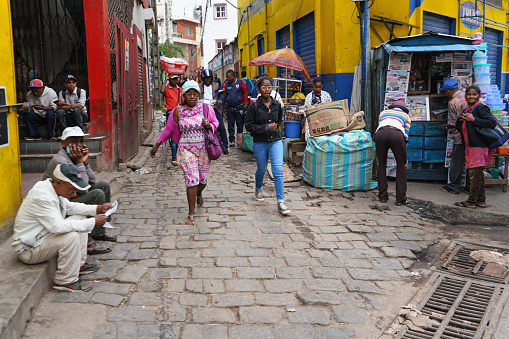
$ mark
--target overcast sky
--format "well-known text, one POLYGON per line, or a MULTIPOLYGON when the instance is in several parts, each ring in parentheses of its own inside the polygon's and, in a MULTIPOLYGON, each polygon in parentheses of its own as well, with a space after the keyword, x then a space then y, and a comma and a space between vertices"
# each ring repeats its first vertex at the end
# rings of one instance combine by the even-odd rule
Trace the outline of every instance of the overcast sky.
POLYGON ((187 17, 192 18, 193 16, 193 10, 195 6, 195 5, 199 6, 202 4, 202 0, 172 0, 172 15, 174 18, 177 17, 187 17))

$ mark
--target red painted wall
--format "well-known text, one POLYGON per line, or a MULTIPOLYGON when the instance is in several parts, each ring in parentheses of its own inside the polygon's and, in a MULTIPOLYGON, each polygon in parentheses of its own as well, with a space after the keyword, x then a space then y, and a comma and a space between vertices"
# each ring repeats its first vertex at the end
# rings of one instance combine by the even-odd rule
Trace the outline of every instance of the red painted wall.
POLYGON ((184 20, 178 20, 177 23, 177 32, 173 32, 176 33, 181 33, 183 38, 185 39, 196 40, 196 30, 197 24, 195 23, 184 20), (191 27, 192 33, 192 35, 186 35, 186 31, 185 26, 187 26, 191 27))

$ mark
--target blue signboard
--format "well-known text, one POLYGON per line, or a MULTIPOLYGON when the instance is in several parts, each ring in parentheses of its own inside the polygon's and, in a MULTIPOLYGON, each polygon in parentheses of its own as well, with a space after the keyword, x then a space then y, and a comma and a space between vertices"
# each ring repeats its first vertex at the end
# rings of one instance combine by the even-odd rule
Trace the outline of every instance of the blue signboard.
POLYGON ((481 11, 478 6, 474 2, 470 1, 466 1, 461 5, 460 12, 460 17, 464 25, 468 28, 474 30, 479 28, 482 22, 482 15, 481 11))

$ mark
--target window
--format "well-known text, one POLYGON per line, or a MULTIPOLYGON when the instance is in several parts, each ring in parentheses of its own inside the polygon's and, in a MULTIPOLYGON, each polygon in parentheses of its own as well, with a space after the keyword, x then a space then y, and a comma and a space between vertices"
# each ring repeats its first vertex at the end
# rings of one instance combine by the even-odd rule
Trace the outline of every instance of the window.
POLYGON ((185 29, 185 35, 187 36, 191 36, 192 38, 193 34, 192 28, 191 26, 187 26, 186 24, 185 29))
POLYGON ((226 13, 226 4, 217 4, 219 5, 214 5, 214 19, 225 19, 227 18, 226 13))
POLYGON ((216 54, 223 49, 226 44, 226 40, 216 40, 216 54))

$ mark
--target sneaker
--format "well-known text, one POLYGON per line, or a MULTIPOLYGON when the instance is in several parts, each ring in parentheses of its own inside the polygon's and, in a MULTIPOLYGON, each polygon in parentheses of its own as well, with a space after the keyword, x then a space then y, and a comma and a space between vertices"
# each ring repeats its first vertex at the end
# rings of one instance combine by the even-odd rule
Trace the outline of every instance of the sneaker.
POLYGON ((280 202, 282 203, 278 203, 278 210, 282 215, 286 215, 290 214, 291 211, 288 208, 284 203, 285 202, 280 202))
POLYGON ((258 201, 264 201, 264 197, 261 188, 260 190, 255 188, 255 200, 258 201))
POLYGON ((173 166, 177 166, 178 164, 176 160, 172 160, 171 162, 173 166))
POLYGON ((229 145, 229 147, 235 147, 236 146, 235 142, 230 142, 229 145))
POLYGON ((457 191, 456 191, 452 189, 447 185, 443 185, 445 186, 442 186, 443 191, 454 194, 458 194, 461 192, 457 191))
POLYGON ((51 141, 57 141, 58 140, 57 137, 53 137, 55 136, 51 137, 48 139, 51 141))
POLYGON ((53 283, 52 287, 57 290, 67 291, 72 292, 82 292, 91 290, 93 286, 94 285, 90 282, 83 281, 78 279, 78 280, 73 283, 66 285, 60 285, 53 282, 53 283))
POLYGON ((36 141, 41 140, 41 137, 24 137, 24 140, 29 141, 36 141))
POLYGON ((79 275, 83 275, 95 272, 99 270, 100 268, 100 266, 96 264, 85 263, 84 265, 80 267, 79 275))
POLYGON ((224 155, 228 155, 229 153, 228 149, 226 148, 223 152, 224 155))

